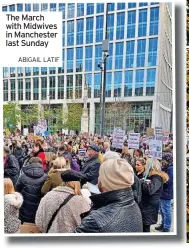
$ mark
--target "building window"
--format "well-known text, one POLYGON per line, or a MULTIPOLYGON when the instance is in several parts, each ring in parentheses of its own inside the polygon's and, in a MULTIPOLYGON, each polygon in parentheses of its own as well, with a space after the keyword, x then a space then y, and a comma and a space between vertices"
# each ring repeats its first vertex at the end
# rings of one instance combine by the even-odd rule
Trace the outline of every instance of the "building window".
POLYGON ((33 78, 33 100, 39 100, 39 78, 37 77, 35 78, 33 78))
POLYGON ((102 45, 99 45, 95 46, 95 71, 101 70, 100 69, 98 66, 98 62, 99 63, 101 64, 102 60, 102 45))
POLYGON ((109 46, 109 57, 107 58, 107 62, 106 67, 107 65, 107 70, 111 70, 112 68, 112 63, 113 49, 113 43, 110 43, 109 46))
POLYGON ((83 47, 78 47, 80 48, 76 48, 76 72, 82 72, 83 70, 83 47))
POLYGON ((149 39, 149 43, 148 56, 148 66, 156 66, 157 52, 158 38, 151 38, 153 39, 149 39))
POLYGON ((146 90, 146 94, 147 96, 151 96, 154 95, 155 85, 156 73, 156 69, 148 69, 147 71, 147 75, 146 90))
POLYGON ((50 76, 49 79, 49 91, 50 99, 55 99, 55 76, 50 76))
POLYGON ((13 80, 10 80, 11 90, 11 99, 9 100, 14 101, 16 100, 16 91, 15 84, 15 80, 11 79, 13 80))
POLYGON ((67 46, 75 45, 74 44, 74 21, 71 21, 67 22, 67 46))
POLYGON ((101 73, 98 73, 94 74, 94 98, 99 98, 100 96, 100 91, 101 77, 101 73))
POLYGON ((25 67, 25 76, 31 76, 31 67, 25 67))
POLYGON ((25 10, 26 12, 30 12, 31 10, 31 4, 25 4, 25 10))
POLYGON ((3 6, 5 7, 2 7, 2 11, 5 12, 7 12, 7 6, 3 6))
POLYGON ((3 78, 7 78, 9 75, 8 70, 10 69, 7 67, 3 67, 3 78))
POLYGON ((74 18, 75 4, 76 3, 68 3, 68 9, 67 18, 74 18))
POLYGON ((60 73, 64 73, 64 48, 62 51, 62 67, 59 67, 58 70, 59 75, 60 73))
POLYGON ((17 4, 17 10, 18 12, 22 12, 23 10, 23 4, 17 4))
POLYGON ((122 72, 115 72, 114 75, 114 97, 121 97, 122 82, 122 72))
POLYGON ((81 99, 82 97, 82 74, 79 74, 74 77, 76 77, 75 80, 76 80, 75 83, 75 98, 77 99, 81 99))
POLYGON ((58 99, 64 99, 64 75, 60 75, 62 76, 58 76, 58 99))
POLYGON ((33 4, 33 11, 37 12, 38 10, 39 12, 39 4, 33 4))
POLYGON ((10 67, 10 77, 16 77, 16 68, 14 67, 10 67))
POLYGON ((73 72, 73 65, 74 57, 73 59, 74 53, 73 47, 72 49, 67 49, 67 73, 69 73, 73 72))
POLYGON ((82 3, 78 3, 77 6, 77 17, 84 16, 84 4, 82 3))
POLYGON ((62 25, 62 45, 64 48, 65 44, 65 22, 63 22, 62 25))
POLYGON ((135 42, 134 40, 132 41, 127 41, 126 44, 126 68, 133 68, 134 66, 134 50, 135 42))
POLYGON ((47 67, 41 67, 41 75, 47 75, 47 67))
POLYGON ((142 40, 138 40, 137 45, 137 67, 144 67, 145 65, 145 60, 146 44, 146 39, 142 40))
POLYGON ((128 12, 127 27, 127 38, 134 38, 135 36, 135 31, 136 15, 136 11, 130 11, 128 12))
POLYGON ((148 3, 146 2, 142 2, 144 3, 139 3, 139 7, 148 6, 148 3))
POLYGON ((132 96, 132 89, 133 75, 133 71, 127 71, 125 72, 124 83, 124 97, 131 96, 132 96))
POLYGON ((86 21, 86 42, 87 44, 92 43, 93 43, 93 32, 94 20, 92 16, 91 18, 87 18, 86 21))
POLYGON ((39 75, 39 68, 37 67, 33 67, 33 76, 39 75))
POLYGON ((85 61, 85 71, 92 71, 92 62, 93 54, 93 50, 92 46, 85 47, 86 50, 84 51, 86 52, 85 55, 86 56, 85 61))
POLYGON ((111 97, 111 93, 112 79, 112 73, 110 72, 108 72, 106 78, 106 92, 105 90, 106 97, 111 97))
POLYGON ((14 12, 15 10, 15 5, 11 5, 10 4, 9 9, 10 12, 14 12))
POLYGON ((119 42, 121 43, 116 43, 116 47, 115 60, 115 69, 122 69, 123 67, 123 42, 119 42))
POLYGON ((66 89, 67 95, 67 99, 72 99, 73 97, 73 75, 67 75, 67 91, 66 89))
POLYGON ((26 78, 25 81, 25 100, 31 100, 31 79, 30 78, 26 78))
POLYGON ((48 9, 48 3, 44 3, 46 4, 41 4, 41 11, 47 11, 48 9))
POLYGON ((56 74, 56 67, 49 67, 49 74, 56 74))
POLYGON ((139 20, 138 31, 138 35, 139 37, 146 36, 147 28, 147 9, 143 9, 145 10, 139 10, 139 20))
POLYGON ((160 3, 158 2, 151 2, 150 4, 152 5, 156 5, 160 3))
POLYGON ((107 23, 108 37, 109 40, 113 40, 114 32, 114 14, 109 14, 107 19, 107 23))
POLYGON ((103 32, 104 18, 103 16, 97 16, 96 19, 96 42, 102 42, 103 38, 103 32))
POLYGON ((84 19, 79 19, 81 20, 77 20, 77 29, 76 44, 78 45, 83 44, 83 35, 84 23, 84 19))
POLYGON ((24 100, 23 99, 23 79, 18 79, 17 83, 18 81, 18 101, 24 100))
POLYGON ((41 77, 41 100, 46 100, 47 98, 47 77, 41 77))
POLYGON ((143 91, 144 77, 144 70, 136 70, 135 86, 135 96, 141 96, 143 95, 143 91))
POLYGON ((23 77, 23 68, 21 67, 17 67, 17 76, 19 77, 23 77))
POLYGON ((104 3, 98 3, 96 6, 96 13, 103 13, 104 11, 104 3))
POLYGON ((88 98, 91 98, 91 94, 92 82, 92 74, 85 74, 85 84, 87 84, 88 92, 88 98))
POLYGON ((117 15, 117 19, 116 34, 116 40, 123 39, 124 39, 124 34, 125 18, 125 13, 118 13, 117 15))
POLYGON ((87 15, 91 15, 94 14, 94 4, 92 3, 89 4, 88 2, 87 7, 87 15))
POLYGON ((108 11, 114 11, 115 5, 114 3, 110 3, 106 4, 108 5, 108 11))
POLYGON ((65 19, 65 3, 59 3, 59 11, 62 12, 62 19, 65 19))
POLYGON ((158 35, 158 26, 159 22, 158 24, 159 20, 159 8, 151 8, 150 11, 150 35, 158 35))
POLYGON ((125 3, 117 3, 117 10, 121 10, 125 9, 125 3))
POLYGON ((56 3, 50 3, 50 11, 55 12, 56 10, 56 3))
POLYGON ((128 3, 128 8, 136 8, 136 3, 128 3))
POLYGON ((8 101, 8 80, 3 80, 3 94, 4 92, 3 97, 3 101, 8 101))

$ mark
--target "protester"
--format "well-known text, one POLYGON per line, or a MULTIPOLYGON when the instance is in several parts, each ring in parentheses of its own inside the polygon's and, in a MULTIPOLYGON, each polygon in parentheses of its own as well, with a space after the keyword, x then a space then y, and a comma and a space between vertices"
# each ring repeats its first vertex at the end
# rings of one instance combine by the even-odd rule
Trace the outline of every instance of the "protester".
POLYGON ((169 177, 168 176, 165 172, 161 171, 161 166, 160 162, 156 159, 155 158, 151 158, 147 160, 145 167, 145 175, 147 179, 145 182, 145 179, 141 180, 142 192, 142 200, 140 204, 140 208, 142 213, 143 223, 143 232, 150 232, 150 226, 157 223, 159 206, 160 204, 160 198, 163 187, 163 184, 167 182, 169 177))
POLYGON ((44 150, 42 146, 42 141, 40 141, 38 140, 34 145, 33 152, 33 156, 36 157, 40 158, 42 162, 42 167, 44 171, 45 171, 47 167, 46 166, 45 154, 44 150))
POLYGON ((129 152, 127 144, 126 146, 125 144, 122 150, 121 157, 121 158, 125 159, 129 164, 132 164, 132 158, 129 152))
POLYGON ((98 186, 102 194, 92 195, 91 198, 93 205, 92 210, 87 217, 83 218, 81 225, 76 228, 75 233, 107 233, 116 232, 120 233, 125 232, 142 232, 142 218, 140 210, 134 199, 131 187, 134 182, 134 174, 133 170, 131 166, 128 162, 122 159, 109 159, 100 166, 98 182, 98 186))
POLYGON ((48 171, 52 168, 53 162, 56 158, 56 154, 53 152, 45 152, 45 156, 46 166, 46 172, 50 172, 48 171))
POLYGON ((140 158, 136 160, 136 174, 139 179, 142 179, 144 176, 145 167, 146 161, 144 158, 140 158))
POLYGON ((21 194, 15 191, 13 184, 10 178, 5 178, 4 181, 4 232, 8 234, 15 233, 19 231, 21 222, 18 217, 19 217, 19 210, 23 202, 23 198, 21 194))
POLYGON ((25 167, 23 169, 23 173, 19 178, 16 185, 16 191, 21 193, 23 197, 24 201, 22 206, 20 210, 20 215, 19 217, 22 223, 25 222, 35 223, 35 215, 40 201, 42 196, 41 191, 42 186, 46 180, 47 176, 44 172, 41 159, 37 158, 38 157, 34 157, 30 159, 29 164, 25 167))

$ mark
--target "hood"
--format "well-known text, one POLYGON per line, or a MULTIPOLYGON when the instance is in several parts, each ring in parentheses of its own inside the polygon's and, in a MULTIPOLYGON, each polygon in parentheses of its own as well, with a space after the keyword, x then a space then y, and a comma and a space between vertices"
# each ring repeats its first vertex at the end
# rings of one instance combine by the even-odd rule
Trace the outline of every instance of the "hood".
POLYGON ((165 183, 169 180, 169 178, 168 174, 162 171, 153 171, 149 173, 149 177, 156 175, 160 176, 162 179, 164 184, 165 183))
POLYGON ((23 171, 25 175, 26 174, 28 177, 35 178, 39 178, 43 176, 44 174, 44 172, 41 164, 37 163, 32 163, 34 164, 29 164, 25 167, 23 167, 23 171))
POLYGON ((4 200, 6 201, 11 205, 19 209, 22 205, 23 201, 23 198, 21 194, 17 192, 11 194, 7 194, 4 196, 4 200))

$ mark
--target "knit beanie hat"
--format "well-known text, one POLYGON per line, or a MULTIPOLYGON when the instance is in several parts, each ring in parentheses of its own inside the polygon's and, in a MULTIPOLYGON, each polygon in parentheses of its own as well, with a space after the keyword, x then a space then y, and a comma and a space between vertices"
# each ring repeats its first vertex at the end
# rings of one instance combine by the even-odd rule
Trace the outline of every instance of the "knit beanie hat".
POLYGON ((101 164, 99 172, 99 180, 101 184, 101 186, 105 188, 109 191, 122 189, 127 188, 132 186, 134 182, 134 172, 132 167, 126 160, 118 158, 111 158, 113 159, 108 159, 108 160, 101 164))

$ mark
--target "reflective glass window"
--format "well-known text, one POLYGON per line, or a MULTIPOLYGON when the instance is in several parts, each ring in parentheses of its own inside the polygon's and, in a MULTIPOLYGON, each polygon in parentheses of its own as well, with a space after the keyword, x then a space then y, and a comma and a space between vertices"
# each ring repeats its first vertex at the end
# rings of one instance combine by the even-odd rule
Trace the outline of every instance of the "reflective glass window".
POLYGON ((39 68, 37 67, 33 67, 33 73, 34 77, 35 75, 39 75, 39 68))
POLYGON ((74 57, 73 59, 74 53, 74 51, 72 47, 71 49, 67 49, 67 72, 69 73, 73 72, 73 63, 74 57))
POLYGON ((116 40, 123 39, 124 39, 124 35, 125 19, 125 13, 119 13, 117 14, 117 18, 116 33, 116 40))
POLYGON ((17 10, 18 12, 22 12, 23 10, 23 4, 17 4, 17 10))
POLYGON ((139 10, 139 20, 138 31, 138 35, 139 37, 146 36, 147 28, 147 9, 143 9, 145 10, 139 10))
POLYGON ((156 69, 148 69, 147 71, 147 75, 146 90, 146 95, 149 96, 154 95, 155 87, 156 73, 156 69))
POLYGON ((158 39, 159 38, 151 38, 153 39, 149 39, 149 43, 148 56, 148 66, 156 66, 157 53, 158 39))
POLYGON ((108 3, 108 11, 114 11, 115 5, 114 3, 108 3))
POLYGON ((43 3, 45 4, 41 4, 41 11, 48 11, 48 3, 43 3))
POLYGON ((18 101, 24 100, 23 99, 23 79, 19 79, 17 80, 18 86, 18 101))
POLYGON ((119 42, 121 43, 116 43, 116 47, 115 60, 115 69, 122 69, 123 67, 123 42, 119 42))
POLYGON ((35 12, 39 11, 39 4, 33 4, 33 11, 35 12))
POLYGON ((14 67, 10 67, 10 77, 16 77, 16 68, 14 67))
POLYGON ((113 43, 110 43, 109 46, 109 55, 106 61, 107 61, 106 66, 107 70, 111 70, 112 69, 112 65, 113 53, 113 43))
POLYGON ((56 11, 56 3, 50 3, 50 11, 53 11, 51 12, 56 11))
POLYGON ((145 60, 146 44, 146 39, 142 40, 144 39, 140 40, 138 40, 137 45, 137 67, 144 67, 145 65, 145 60))
POLYGON ((96 6, 96 12, 99 13, 103 13, 104 11, 104 3, 98 3, 96 6))
POLYGON ((56 67, 49 67, 49 74, 56 74, 56 67))
POLYGON ((93 50, 92 46, 87 46, 89 47, 85 47, 85 71, 92 71, 92 62, 93 54, 93 50))
POLYGON ((117 10, 120 10, 125 9, 125 3, 117 3, 117 10))
POLYGON ((31 100, 31 79, 30 78, 26 78, 25 81, 25 100, 31 100))
POLYGON ((74 21, 71 21, 67 22, 67 45, 69 46, 74 45, 74 21))
POLYGON ((65 3, 59 3, 59 11, 62 12, 62 18, 65 19, 65 3))
POLYGON ((99 63, 101 64, 102 60, 102 45, 99 45, 95 46, 95 71, 101 70, 100 69, 98 66, 98 62, 99 63))
POLYGON ((127 41, 126 44, 126 68, 133 68, 134 66, 134 50, 135 42, 134 40, 132 41, 127 41))
POLYGON ((125 76, 124 77, 124 94, 125 98, 127 96, 132 96, 132 89, 133 75, 133 71, 128 71, 124 72, 125 76))
POLYGON ((64 48, 65 44, 65 22, 62 22, 62 45, 64 48))
POLYGON ((33 100, 39 100, 39 79, 40 78, 37 77, 33 78, 33 100))
POLYGON ((7 6, 3 6, 5 7, 2 7, 2 11, 5 12, 7 12, 7 6))
POLYGON ((100 91, 101 77, 101 73, 95 73, 94 76, 94 98, 99 98, 100 96, 100 91))
POLYGON ((8 101, 8 80, 3 80, 3 101, 8 101))
POLYGON ((76 72, 82 72, 83 70, 83 47, 78 47, 80 48, 76 48, 76 72))
POLYGON ((144 70, 136 70, 135 86, 135 96, 141 96, 143 95, 143 91, 144 77, 144 70))
POLYGON ((31 67, 25 67, 25 76, 31 76, 31 67))
POLYGON ((136 3, 128 3, 128 8, 136 8, 136 3))
POLYGON ((94 20, 92 16, 91 18, 87 18, 86 21, 86 44, 93 43, 93 32, 94 20))
POLYGON ((88 98, 91 98, 91 94, 92 82, 92 74, 85 74, 85 84, 87 84, 88 92, 88 98))
POLYGON ((14 12, 15 10, 15 5, 11 5, 10 4, 9 9, 10 12, 14 12))
POLYGON ((75 77, 75 98, 77 99, 81 99, 82 97, 82 74, 76 74, 75 77))
POLYGON ((60 75, 62 76, 58 76, 58 99, 64 99, 64 75, 60 75))
POLYGON ((159 2, 152 2, 149 4, 154 5, 159 4, 159 2))
POLYGON ((9 75, 8 70, 9 72, 9 68, 7 67, 3 67, 3 78, 7 78, 9 75))
POLYGON ((87 3, 87 15, 95 14, 94 13, 94 3, 87 3))
POLYGON ((77 17, 84 16, 84 4, 82 3, 77 3, 77 17))
POLYGON ((17 67, 17 76, 19 77, 23 77, 23 72, 24 70, 23 69, 25 68, 21 67, 17 67))
POLYGON ((31 10, 31 4, 25 4, 25 11, 30 12, 31 10))
POLYGON ((49 91, 50 99, 55 99, 55 76, 50 76, 49 79, 49 91))
POLYGON ((65 56, 64 52, 64 48, 62 51, 62 67, 58 67, 58 71, 59 75, 60 73, 64 73, 64 54, 65 56))
POLYGON ((121 97, 122 82, 122 72, 115 72, 114 75, 114 97, 121 97))
POLYGON ((159 7, 155 8, 151 8, 150 11, 150 35, 158 35, 158 31, 159 17, 159 7))
POLYGON ((146 2, 141 2, 143 3, 139 3, 139 7, 147 6, 149 4, 146 2))
POLYGON ((67 99, 72 99, 73 97, 73 75, 67 75, 67 92, 66 90, 67 95, 67 99))
POLYGON ((114 14, 109 14, 107 20, 107 26, 108 34, 108 38, 110 41, 113 40, 114 30, 114 14))
POLYGON ((10 80, 11 90, 11 99, 9 100, 14 101, 16 100, 16 91, 15 80, 13 79, 10 80))
POLYGON ((104 18, 103 16, 97 16, 96 19, 96 42, 102 42, 103 38, 103 32, 104 18))
POLYGON ((84 24, 84 19, 79 19, 81 20, 77 20, 77 30, 76 43, 77 45, 82 44, 83 44, 83 38, 84 24))
POLYGON ((74 18, 75 4, 76 3, 68 3, 68 9, 67 18, 74 18))
POLYGON ((106 97, 111 97, 111 92, 112 78, 112 73, 110 72, 109 71, 106 75, 106 92, 105 90, 106 97))
POLYGON ((135 36, 136 16, 136 11, 128 11, 127 24, 127 38, 134 38, 135 36))
POLYGON ((41 75, 47 75, 47 67, 41 67, 41 75))

